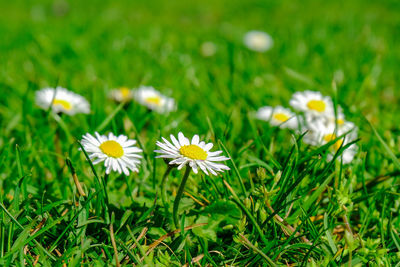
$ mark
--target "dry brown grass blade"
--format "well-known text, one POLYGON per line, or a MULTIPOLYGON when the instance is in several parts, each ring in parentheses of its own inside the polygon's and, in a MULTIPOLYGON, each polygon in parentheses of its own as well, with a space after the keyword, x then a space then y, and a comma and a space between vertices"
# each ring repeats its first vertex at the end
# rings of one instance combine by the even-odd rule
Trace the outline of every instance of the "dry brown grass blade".
MULTIPOLYGON (((55 251, 58 257, 61 257, 62 255, 58 250, 58 249, 53 250, 55 251)), ((64 260, 62 261, 63 265, 61 266, 66 267, 67 267, 67 265, 64 260)))
POLYGON ((207 206, 199 200, 194 197, 194 196, 189 193, 185 191, 184 194, 190 197, 191 198, 197 203, 203 207, 207 206))
POLYGON ((116 264, 117 267, 120 267, 120 264, 118 258, 118 252, 116 244, 114 234, 113 225, 111 222, 110 227, 110 236, 114 252, 114 253, 116 264))
MULTIPOLYGON (((192 259, 191 264, 198 263, 204 256, 204 254, 201 254, 197 256, 193 258, 192 259)), ((181 266, 183 267, 187 267, 190 265, 187 263, 183 265, 181 266)))
MULTIPOLYGON (((282 218, 277 214, 275 214, 274 217, 275 219, 286 226, 290 231, 289 233, 284 227, 281 227, 282 231, 288 236, 289 236, 296 231, 295 228, 294 228, 290 225, 282 218)), ((271 206, 268 201, 265 201, 266 205, 273 214, 275 212, 273 208, 271 206)), ((303 242, 310 244, 313 244, 304 236, 302 236, 300 237, 303 242)), ((297 231, 295 234, 296 237, 300 235, 297 231)))
MULTIPOLYGON (((179 229, 177 229, 173 231, 164 235, 157 240, 151 244, 150 244, 146 253, 147 256, 155 247, 156 247, 163 241, 167 238, 176 234, 182 231, 179 229)), ((188 226, 184 228, 185 231, 202 226, 207 225, 207 223, 199 223, 201 224, 196 224, 189 226, 188 226)))

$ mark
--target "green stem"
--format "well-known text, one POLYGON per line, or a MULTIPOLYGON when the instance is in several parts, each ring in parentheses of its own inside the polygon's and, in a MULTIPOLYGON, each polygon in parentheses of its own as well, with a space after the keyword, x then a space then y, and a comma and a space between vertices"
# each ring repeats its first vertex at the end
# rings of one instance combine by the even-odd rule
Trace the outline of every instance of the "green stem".
POLYGON ((108 178, 109 174, 105 174, 102 180, 103 184, 104 196, 105 199, 106 217, 107 224, 110 218, 110 216, 106 216, 109 215, 109 200, 107 190, 107 186, 108 178))
POLYGON ((126 185, 127 183, 127 188, 129 192, 129 196, 132 202, 133 203, 134 203, 134 199, 132 195, 132 191, 130 186, 129 184, 128 177, 125 175, 123 175, 125 179, 126 185))
POLYGON ((190 173, 191 167, 188 165, 187 165, 184 176, 182 180, 179 188, 174 202, 173 211, 173 215, 175 227, 178 229, 179 227, 178 210, 181 198, 182 198, 183 193, 185 185, 187 181, 188 177, 190 173))
POLYGON ((173 168, 173 166, 168 164, 168 166, 163 176, 163 178, 161 184, 161 196, 163 205, 165 209, 166 214, 168 214, 169 209, 169 205, 167 201, 166 186, 167 179, 169 175, 169 174, 173 168))

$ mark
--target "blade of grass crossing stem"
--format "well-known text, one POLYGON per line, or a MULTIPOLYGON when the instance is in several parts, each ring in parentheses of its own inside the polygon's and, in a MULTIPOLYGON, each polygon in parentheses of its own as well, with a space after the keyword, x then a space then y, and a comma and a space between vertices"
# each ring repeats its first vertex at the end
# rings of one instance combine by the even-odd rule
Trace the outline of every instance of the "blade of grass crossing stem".
POLYGON ((237 167, 230 154, 226 148, 220 140, 218 140, 219 145, 223 148, 224 151, 228 156, 229 157, 234 169, 237 176, 238 177, 242 192, 244 196, 247 196, 245 187, 243 181, 243 180, 237 167))

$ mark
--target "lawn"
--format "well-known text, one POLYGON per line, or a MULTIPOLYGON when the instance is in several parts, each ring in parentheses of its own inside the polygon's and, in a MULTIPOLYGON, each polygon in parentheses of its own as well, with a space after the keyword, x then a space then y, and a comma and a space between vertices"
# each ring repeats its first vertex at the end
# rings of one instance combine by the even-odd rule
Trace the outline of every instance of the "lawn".
MULTIPOLYGON (((400 191, 397 180, 400 175, 399 103, 400 27, 400 2, 396 0, 278 1, 233 0, 169 1, 153 0, 89 1, 12 1, 0 0, 0 121, 0 266, 386 266, 400 266, 400 191), (316 91, 331 98, 336 116, 341 107, 346 119, 357 127, 357 135, 348 142, 344 141, 349 133, 337 134, 324 143, 309 144, 310 129, 291 129, 257 118, 257 110, 264 106, 282 106, 296 110, 289 104, 295 92, 316 91), (82 136, 95 134, 123 136, 136 140, 137 154, 142 156, 135 165, 139 172, 108 171, 103 162, 97 164, 82 136), (200 141, 213 144, 211 151, 221 151, 221 160, 216 176, 202 169, 205 165, 177 166, 159 157, 160 142, 171 142, 171 135, 177 138, 180 131, 190 139, 197 134, 200 141), (45 87, 63 87, 84 97, 90 105, 90 111, 71 115, 56 111, 55 102, 41 108, 37 101, 37 92, 45 87), (141 86, 151 86, 173 100, 175 108, 168 112, 141 105, 137 99, 120 103, 109 98, 112 89, 123 87, 135 90, 141 86), (244 35, 251 30, 264 31, 273 38, 273 46, 266 52, 251 51, 243 42, 244 35), (344 153, 356 147, 349 163, 344 161, 344 153)), ((186 150, 178 149, 186 158, 210 156, 210 152, 188 144, 186 150)), ((305 112, 295 112, 300 124, 307 123, 305 112)), ((115 159, 120 151, 105 152, 107 148, 99 146, 104 153, 115 159)))

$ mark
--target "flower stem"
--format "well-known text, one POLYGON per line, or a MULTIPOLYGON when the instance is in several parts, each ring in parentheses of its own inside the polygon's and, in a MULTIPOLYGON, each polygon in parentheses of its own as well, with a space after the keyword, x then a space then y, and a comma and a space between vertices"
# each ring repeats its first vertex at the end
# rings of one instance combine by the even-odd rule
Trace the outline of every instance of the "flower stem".
POLYGON ((69 158, 66 159, 66 164, 69 168, 73 178, 75 184, 78 191, 80 195, 80 196, 85 197, 86 195, 77 176, 75 169, 72 164, 69 158))
POLYGON ((179 227, 178 208, 179 208, 180 201, 182 197, 185 185, 187 181, 188 177, 190 173, 191 167, 188 165, 187 165, 183 178, 180 185, 174 202, 173 211, 173 215, 175 227, 178 229, 179 227))
POLYGON ((169 175, 169 174, 173 168, 173 166, 168 164, 168 166, 163 176, 163 178, 161 184, 161 196, 163 205, 165 209, 166 214, 168 214, 169 206, 167 200, 166 189, 166 185, 167 179, 169 175))
POLYGON ((54 137, 54 141, 55 151, 57 155, 56 156, 57 161, 61 169, 62 167, 63 169, 65 163, 62 157, 63 157, 63 154, 60 141, 60 133, 61 133, 59 125, 57 125, 57 126, 54 137))
POLYGON ((108 208, 109 204, 109 200, 107 190, 107 186, 108 178, 109 174, 106 173, 103 178, 102 180, 103 184, 104 195, 107 208, 108 208))

